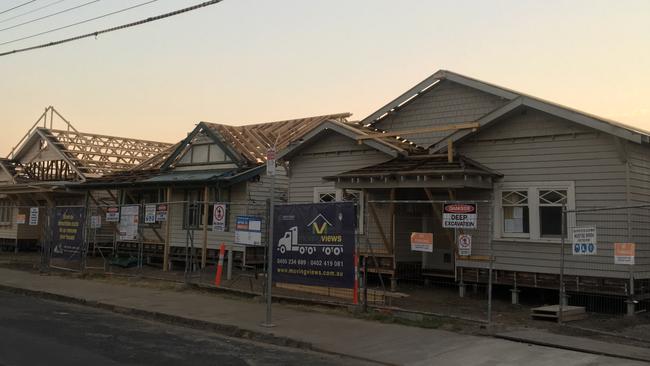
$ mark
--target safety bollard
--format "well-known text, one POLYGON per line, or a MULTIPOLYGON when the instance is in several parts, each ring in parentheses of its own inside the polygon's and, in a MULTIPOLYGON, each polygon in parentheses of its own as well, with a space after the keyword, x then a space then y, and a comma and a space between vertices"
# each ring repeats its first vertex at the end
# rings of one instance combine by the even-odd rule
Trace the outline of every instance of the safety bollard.
POLYGON ((223 266, 225 250, 225 244, 221 243, 220 247, 218 264, 217 267, 215 281, 215 286, 218 287, 221 285, 221 281, 223 266))

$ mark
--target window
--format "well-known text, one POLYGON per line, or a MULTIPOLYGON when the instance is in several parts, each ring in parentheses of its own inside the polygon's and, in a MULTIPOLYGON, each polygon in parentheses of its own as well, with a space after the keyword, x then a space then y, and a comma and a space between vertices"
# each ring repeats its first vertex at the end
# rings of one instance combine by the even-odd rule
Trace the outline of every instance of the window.
POLYGON ((204 215, 207 214, 208 230, 212 230, 213 218, 214 202, 223 202, 224 199, 227 199, 227 190, 220 190, 216 188, 209 188, 208 201, 209 201, 207 213, 205 212, 204 199, 203 200, 204 191, 201 187, 196 189, 190 189, 185 191, 184 217, 184 221, 183 223, 184 229, 202 229, 204 215))
POLYGON ((575 192, 573 182, 527 182, 525 183, 504 183, 498 186, 496 191, 495 234, 496 239, 505 239, 512 238, 536 241, 545 241, 556 242, 560 240, 562 233, 562 208, 565 204, 567 209, 575 209, 575 192))
POLYGON ((357 227, 359 233, 363 233, 364 209, 363 192, 360 190, 345 189, 345 190, 327 187, 314 187, 314 203, 341 202, 354 202, 357 213, 357 227))
POLYGON ((185 165, 213 163, 223 163, 230 162, 229 158, 219 146, 215 144, 195 143, 185 153, 181 158, 178 165, 185 165))
POLYGON ((0 200, 0 225, 12 225, 13 207, 11 201, 7 200, 0 200))
POLYGON ((512 234, 527 234, 525 235, 520 235, 526 237, 530 232, 529 210, 528 203, 528 192, 519 190, 520 191, 502 191, 501 195, 503 222, 503 233, 507 235, 512 234))

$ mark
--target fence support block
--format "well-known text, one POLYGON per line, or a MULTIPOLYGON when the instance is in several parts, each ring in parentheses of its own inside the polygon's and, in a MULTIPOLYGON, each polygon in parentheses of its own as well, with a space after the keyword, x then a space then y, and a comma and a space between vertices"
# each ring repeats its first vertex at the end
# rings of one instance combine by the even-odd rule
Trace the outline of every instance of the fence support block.
POLYGON ((514 305, 519 305, 519 293, 522 291, 518 290, 515 286, 515 288, 511 289, 511 303, 514 305))
POLYGON ((632 299, 631 298, 627 300, 626 301, 626 316, 635 316, 636 314, 636 305, 635 307, 636 302, 632 299))

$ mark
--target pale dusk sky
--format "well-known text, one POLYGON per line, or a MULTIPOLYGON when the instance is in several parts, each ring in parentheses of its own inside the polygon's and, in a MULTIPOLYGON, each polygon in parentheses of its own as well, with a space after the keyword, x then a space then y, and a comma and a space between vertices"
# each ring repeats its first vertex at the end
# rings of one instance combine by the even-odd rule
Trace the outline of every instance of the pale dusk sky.
MULTIPOLYGON (((219 4, 151 24, 54 47, 8 56, 0 57, 0 154, 6 155, 48 105, 54 106, 81 131, 171 142, 179 141, 199 121, 242 124, 352 111, 354 119, 361 119, 439 69, 447 69, 650 131, 650 1, 531 1, 239 0, 225 0, 219 4)), ((78 9, 10 29, 14 25, 89 2, 85 0, 38 0, 0 15, 0 44, 144 2, 140 0, 99 0, 78 9), (8 19, 49 4, 47 8, 12 19, 8 19)), ((0 45, 0 52, 48 42, 136 20, 202 2, 198 0, 159 0, 133 10, 27 40, 0 45)), ((21 0, 0 0, 0 13, 27 1, 21 0)))

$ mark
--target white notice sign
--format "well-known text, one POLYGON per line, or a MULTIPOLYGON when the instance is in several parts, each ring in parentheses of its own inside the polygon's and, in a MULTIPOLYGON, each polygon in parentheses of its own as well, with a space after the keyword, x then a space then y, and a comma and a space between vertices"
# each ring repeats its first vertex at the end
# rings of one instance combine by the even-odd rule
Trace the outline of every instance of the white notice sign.
POLYGON ((91 229, 97 229, 101 228, 101 216, 99 215, 93 215, 89 218, 91 218, 91 222, 90 223, 91 229))
POLYGON ((597 232, 596 227, 577 227, 573 229, 573 238, 572 242, 573 246, 573 255, 593 255, 597 254, 597 232))
POLYGON ((145 206, 145 220, 144 220, 146 224, 154 224, 156 221, 156 205, 154 204, 148 204, 146 205, 145 206))
POLYGON ((217 231, 222 232, 226 230, 226 204, 220 203, 215 203, 213 211, 213 231, 217 231))
POLYGON ((30 208, 29 221, 29 225, 36 226, 34 225, 38 225, 39 217, 39 208, 37 207, 32 207, 30 208))
POLYGON ((461 256, 471 256, 472 243, 472 239, 471 235, 463 234, 462 234, 458 236, 458 255, 461 256))

